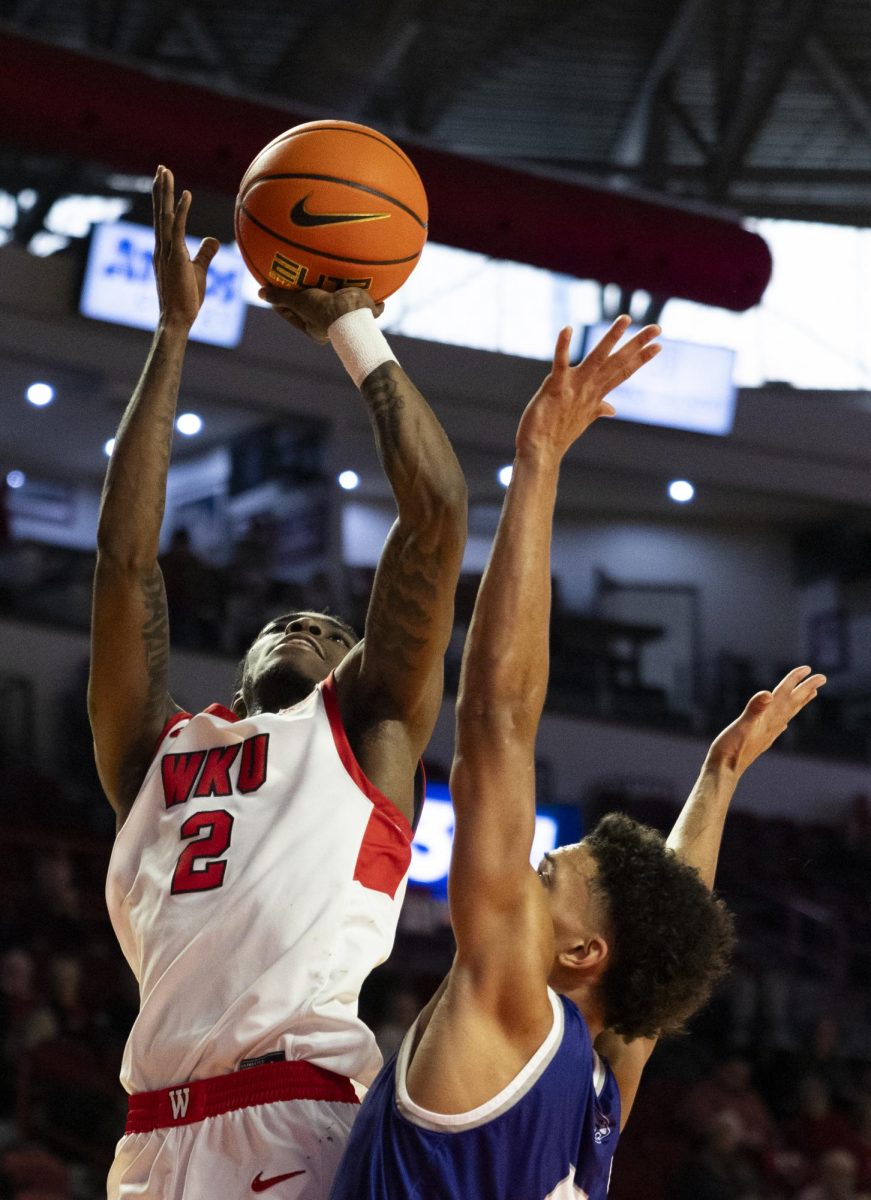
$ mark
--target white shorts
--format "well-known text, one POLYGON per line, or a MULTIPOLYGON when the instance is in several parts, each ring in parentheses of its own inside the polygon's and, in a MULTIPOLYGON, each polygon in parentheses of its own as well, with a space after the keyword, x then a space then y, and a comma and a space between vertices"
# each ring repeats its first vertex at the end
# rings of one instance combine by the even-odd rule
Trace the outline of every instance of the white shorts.
MULTIPOLYGON (((108 1200, 247 1200, 264 1193, 267 1200, 327 1200, 359 1104, 354 1100, 323 1098, 284 1098, 255 1102, 271 1092, 247 1077, 278 1068, 306 1068, 308 1064, 275 1064, 132 1098, 128 1131, 120 1140, 108 1180, 108 1200), (162 1122, 156 1127, 135 1131, 135 1127, 150 1124, 142 1118, 141 1101, 153 1099, 164 1109, 171 1104, 169 1125, 162 1122), (205 1112, 216 1106, 208 1103, 208 1086, 218 1084, 225 1098, 217 1107, 224 1108, 229 1084, 232 1091, 230 1109, 197 1118, 206 1095, 205 1112), (238 1100, 240 1090, 255 1101, 238 1100), (134 1115, 134 1106, 139 1106, 139 1120, 134 1115)), ((315 1088, 318 1096, 332 1089, 315 1088)), ((310 1093, 309 1087, 290 1089, 310 1093)), ((343 1087, 331 1090, 345 1096, 343 1087)), ((281 1095, 286 1096, 289 1088, 281 1087, 281 1095)))

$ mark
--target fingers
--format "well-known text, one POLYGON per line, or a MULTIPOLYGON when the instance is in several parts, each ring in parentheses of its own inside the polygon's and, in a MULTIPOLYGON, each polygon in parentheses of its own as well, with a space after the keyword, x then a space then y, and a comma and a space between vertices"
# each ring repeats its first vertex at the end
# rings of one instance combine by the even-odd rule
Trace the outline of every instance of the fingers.
POLYGON ((563 371, 568 369, 569 365, 569 350, 573 331, 571 326, 565 326, 558 334, 553 357, 553 367, 554 371, 563 371))
POLYGON ((826 676, 820 673, 812 673, 812 668, 806 665, 802 665, 790 671, 777 685, 774 690, 774 696, 788 705, 792 715, 798 712, 816 696, 818 689, 827 682, 826 676))
POLYGON ((758 716, 771 702, 773 698, 773 692, 766 690, 757 693, 752 696, 745 707, 745 714, 751 716, 758 716))
POLYGON ((166 246, 170 243, 172 235, 174 200, 174 181, 172 172, 160 164, 157 169, 152 188, 152 194, 155 232, 158 247, 166 246))
POLYGON ((185 248, 186 223, 191 201, 191 192, 184 190, 176 205, 173 217, 172 233, 174 250, 181 253, 185 248))
POLYGON ((298 295, 299 293, 290 289, 276 286, 264 286, 259 289, 258 294, 259 298, 274 306, 286 306, 290 297, 298 295))
POLYGON ((626 381, 661 351, 661 346, 653 341, 661 331, 658 325, 650 325, 645 327, 602 364, 602 374, 605 391, 610 391, 626 381))
POLYGON ((596 345, 585 357, 583 362, 594 366, 601 365, 609 356, 631 323, 631 317, 626 314, 619 315, 609 329, 596 345))
POLYGON ((203 239, 192 261, 196 266, 206 272, 211 262, 220 248, 220 243, 216 238, 208 237, 203 239))

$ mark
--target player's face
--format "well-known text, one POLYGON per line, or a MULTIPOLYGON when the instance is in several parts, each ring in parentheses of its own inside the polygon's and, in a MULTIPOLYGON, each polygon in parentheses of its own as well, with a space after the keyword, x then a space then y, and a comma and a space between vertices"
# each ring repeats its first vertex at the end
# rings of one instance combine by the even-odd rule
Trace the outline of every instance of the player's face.
POLYGON ((602 932, 602 918, 601 903, 595 890, 596 863, 592 852, 582 842, 559 848, 545 855, 536 870, 546 891, 554 927, 555 950, 557 954, 576 946, 580 941, 602 932))
POLYGON ((286 678, 309 684, 313 688, 336 668, 352 647, 354 640, 347 630, 327 615, 310 612, 287 614, 268 623, 258 635, 248 652, 246 660, 246 676, 255 692, 263 680, 286 678))

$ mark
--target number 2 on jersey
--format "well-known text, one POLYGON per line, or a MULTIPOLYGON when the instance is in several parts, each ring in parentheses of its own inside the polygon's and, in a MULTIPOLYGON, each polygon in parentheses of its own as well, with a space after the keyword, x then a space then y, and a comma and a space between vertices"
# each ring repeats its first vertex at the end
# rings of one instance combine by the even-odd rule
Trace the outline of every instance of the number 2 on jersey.
POLYGON ((203 865, 197 865, 200 860, 215 860, 225 853, 230 846, 233 823, 233 816, 225 810, 196 812, 181 825, 180 832, 181 839, 197 838, 182 850, 173 873, 171 894, 213 890, 222 886, 226 869, 226 861, 208 861, 203 865))

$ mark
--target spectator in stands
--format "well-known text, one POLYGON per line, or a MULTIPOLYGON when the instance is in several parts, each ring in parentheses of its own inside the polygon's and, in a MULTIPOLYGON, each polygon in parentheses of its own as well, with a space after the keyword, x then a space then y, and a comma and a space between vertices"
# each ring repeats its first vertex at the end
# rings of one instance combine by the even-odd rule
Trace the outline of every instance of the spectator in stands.
POLYGON ((306 583, 303 592, 305 599, 303 607, 310 611, 329 613, 337 610, 337 601, 333 581, 329 573, 323 569, 313 573, 306 583))
POLYGON ((32 954, 24 947, 12 947, 0 955, 0 1117, 9 1115, 14 1105, 17 1065, 22 1054, 53 1035, 53 1022, 51 1013, 37 989, 35 979, 35 964, 32 954))
POLYGON ((771 1053, 761 1064, 760 1083, 766 1098, 776 1114, 783 1119, 796 1115, 802 1082, 810 1075, 824 1083, 835 1106, 844 1106, 854 1098, 855 1090, 848 1064, 840 1049, 840 1032, 838 1022, 829 1013, 821 1013, 815 1017, 809 1029, 799 1034, 794 1050, 771 1053))
POLYGON ((871 1096, 860 1096, 851 1106, 848 1116, 852 1137, 849 1147, 857 1162, 857 1185, 860 1191, 871 1193, 871 1096))
POLYGON ((193 550, 189 531, 181 526, 173 532, 168 551, 157 560, 163 573, 172 639, 179 645, 195 648, 214 645, 215 629, 208 610, 209 588, 209 572, 193 550))
POLYGON ((387 999, 384 1019, 376 1024, 373 1029, 378 1046, 386 1062, 398 1050, 403 1038, 417 1017, 421 1007, 419 997, 408 987, 401 987, 390 992, 387 999))
POLYGON ((770 1111, 761 1096, 751 1083, 751 1063, 741 1055, 732 1055, 716 1064, 710 1073, 691 1088, 682 1107, 683 1121, 689 1132, 699 1137, 703 1137, 713 1117, 723 1112, 731 1112, 741 1124, 740 1144, 761 1154, 772 1149, 776 1141, 776 1127, 770 1111))
POLYGON ((31 895, 22 907, 19 920, 19 935, 22 942, 40 955, 49 955, 80 943, 83 936, 79 893, 73 877, 72 862, 66 849, 38 853, 31 895))
POLYGON ((803 1155, 811 1167, 820 1160, 827 1152, 834 1149, 849 1149, 856 1136, 846 1118, 833 1109, 831 1093, 826 1081, 818 1074, 808 1074, 798 1085, 798 1110, 794 1118, 784 1126, 784 1135, 787 1142, 803 1155))
POLYGON ((798 1193, 794 1200, 871 1200, 869 1193, 856 1191, 857 1169, 856 1158, 848 1151, 840 1148, 828 1151, 819 1162, 816 1180, 798 1193))
POLYGON ((871 797, 864 793, 858 793, 852 799, 845 829, 846 838, 849 849, 856 855, 865 860, 871 857, 871 797))
POLYGON ((86 1041, 90 1040, 93 1030, 92 1011, 84 1002, 82 996, 82 961, 74 953, 55 954, 49 963, 48 976, 48 1003, 54 1019, 55 1036, 86 1041))
POLYGON ((698 1143, 678 1172, 673 1183, 672 1200, 758 1200, 762 1195, 760 1178, 755 1166, 742 1147, 744 1132, 742 1120, 733 1112, 725 1109, 711 1116, 698 1143))
POLYGON ((232 644, 223 648, 235 654, 244 653, 263 624, 267 610, 272 611, 270 596, 273 566, 274 523, 266 514, 256 514, 251 517, 243 535, 236 541, 232 558, 228 568, 230 594, 228 598, 232 644))

